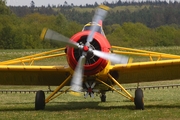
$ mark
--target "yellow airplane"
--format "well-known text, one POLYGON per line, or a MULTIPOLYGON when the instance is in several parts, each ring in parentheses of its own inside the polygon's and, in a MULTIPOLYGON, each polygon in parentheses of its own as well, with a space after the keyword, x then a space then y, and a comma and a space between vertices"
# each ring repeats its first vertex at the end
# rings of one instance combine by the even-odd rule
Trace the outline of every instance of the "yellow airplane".
POLYGON ((115 91, 135 103, 135 109, 144 109, 143 92, 141 88, 136 88, 134 97, 121 85, 123 84, 156 81, 169 80, 180 79, 180 75, 178 70, 180 69, 180 56, 162 53, 148 51, 129 48, 115 46, 111 46, 106 37, 103 31, 102 27, 102 23, 109 9, 108 6, 100 5, 97 9, 93 18, 92 22, 88 23, 84 27, 81 31, 74 35, 69 39, 62 35, 52 30, 48 29, 43 29, 41 36, 41 39, 46 39, 53 40, 66 43, 68 45, 66 47, 37 54, 23 57, 11 60, 0 62, 0 85, 26 85, 57 86, 48 97, 45 98, 45 93, 41 90, 36 92, 35 103, 35 109, 40 110, 44 109, 46 104, 52 100, 65 92, 69 92, 76 95, 79 95, 79 92, 85 92, 84 97, 94 97, 94 93, 99 93, 102 95, 100 97, 102 102, 106 102, 106 91, 115 91), (50 66, 46 66, 34 65, 34 61, 56 57, 66 56, 68 65, 56 66, 58 65, 50 66), (149 57, 151 61, 137 62, 132 62, 131 58, 126 56, 142 56, 149 57), (65 90, 61 91, 64 86, 69 86, 65 90), (158 60, 154 61, 155 57, 158 60), (19 65, 20 62, 23 65, 19 65))

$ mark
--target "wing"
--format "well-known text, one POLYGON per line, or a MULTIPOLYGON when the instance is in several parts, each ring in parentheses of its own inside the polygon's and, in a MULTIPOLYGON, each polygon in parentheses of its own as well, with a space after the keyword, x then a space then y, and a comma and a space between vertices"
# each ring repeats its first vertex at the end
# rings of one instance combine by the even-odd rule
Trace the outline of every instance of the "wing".
POLYGON ((113 66, 112 71, 117 71, 119 75, 118 81, 121 83, 132 83, 145 82, 156 81, 169 80, 180 79, 180 71, 179 73, 180 67, 180 59, 176 59, 178 60, 165 60, 161 61, 145 62, 132 63, 127 65, 128 66, 121 65, 117 65, 113 66))
MULTIPOLYGON (((66 49, 64 48, 60 48, 58 49, 52 50, 31 55, 6 61, 0 62, 0 85, 57 85, 55 86, 59 85, 67 78, 71 75, 70 71, 71 71, 69 67, 59 66, 44 66, 46 65, 41 66, 37 65, 37 66, 32 65, 35 61, 42 60, 50 58, 58 57, 59 58, 65 56, 64 50, 66 49)), ((49 64, 49 62, 47 63, 42 62, 42 64, 49 64)), ((66 84, 69 85, 69 83, 66 84)))
MULTIPOLYGON (((116 53, 136 55, 147 56, 149 57, 151 61, 140 62, 130 63, 126 65, 115 65, 113 66, 111 71, 115 71, 117 72, 119 76, 118 81, 121 83, 132 83, 145 82, 156 81, 169 80, 180 79, 180 71, 179 73, 180 67, 180 56, 176 55, 167 54, 141 50, 126 48, 121 48, 118 48, 118 51, 113 51, 116 53), (159 60, 153 62, 152 58, 155 57, 159 60), (126 51, 122 51, 122 49, 124 50, 126 51)), ((114 46, 114 48, 117 48, 117 47, 114 46)))
POLYGON ((62 66, 22 66, 4 65, 0 65, 0 85, 56 85, 56 86, 61 84, 70 74, 70 69, 62 66))

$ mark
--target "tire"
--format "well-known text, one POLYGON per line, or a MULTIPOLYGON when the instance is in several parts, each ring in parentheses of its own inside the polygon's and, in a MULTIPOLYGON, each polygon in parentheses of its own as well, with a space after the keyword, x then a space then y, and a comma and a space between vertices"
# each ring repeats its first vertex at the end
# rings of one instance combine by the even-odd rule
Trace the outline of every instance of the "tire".
POLYGON ((45 95, 44 91, 41 90, 36 92, 35 101, 35 110, 44 110, 45 106, 45 95))
POLYGON ((101 94, 101 98, 100 96, 101 100, 101 102, 106 102, 106 95, 105 94, 101 94))
POLYGON ((135 92, 135 96, 134 100, 135 108, 139 110, 144 110, 144 103, 143 98, 144 98, 142 89, 138 88, 137 88, 135 92))

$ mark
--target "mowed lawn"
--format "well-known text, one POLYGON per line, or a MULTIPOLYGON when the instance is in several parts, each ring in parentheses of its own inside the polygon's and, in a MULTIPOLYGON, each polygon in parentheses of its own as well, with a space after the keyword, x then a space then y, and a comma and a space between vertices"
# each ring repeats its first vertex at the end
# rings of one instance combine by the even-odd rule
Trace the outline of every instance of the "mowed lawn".
MULTIPOLYGON (((64 94, 53 100, 47 103, 45 110, 35 111, 34 109, 35 93, 29 93, 0 93, 0 119, 7 120, 50 120, 48 119, 55 120, 61 119, 68 120, 74 119, 81 120, 138 120, 175 120, 180 119, 180 88, 174 88, 156 89, 144 90, 144 98, 145 110, 134 110, 134 103, 128 100, 115 92, 107 92, 107 102, 100 102, 99 94, 94 98, 90 98, 84 99, 83 94, 79 97, 70 95, 69 93, 64 94)), ((48 87, 26 86, 0 86, 0 90, 8 89, 15 90, 19 89, 34 90, 41 90, 39 89, 47 90, 48 87)), ((165 82, 145 83, 139 85, 146 86, 158 85, 179 84, 180 81, 175 81, 165 82)), ((18 57, 21 52, 14 51, 7 51, 1 51, 5 54, 0 54, 0 55, 4 55, 3 59, 7 59, 7 57, 12 58, 15 52, 18 57)), ((133 84, 129 85, 122 85, 128 87, 135 87, 137 84, 133 84)), ((175 51, 180 51, 178 47, 172 50, 175 51)), ((134 90, 130 91, 130 93, 134 96, 134 90)), ((28 52, 31 50, 28 50, 27 54, 28 56, 28 52)), ((166 50, 166 48, 162 50, 166 50)), ((46 96, 48 95, 46 92, 46 96)))
MULTIPOLYGON (((165 89, 159 88, 161 89, 155 89, 147 90, 149 89, 144 90, 144 96, 145 110, 134 110, 134 103, 128 100, 115 92, 107 92, 107 102, 100 102, 99 94, 93 98, 89 98, 83 99, 83 95, 78 97, 77 96, 73 96, 68 93, 62 95, 57 98, 46 104, 45 110, 37 111, 34 110, 34 106, 35 94, 33 93, 7 93, 9 94, 4 93, 0 93, 0 119, 5 119, 7 120, 12 119, 17 120, 21 119, 22 120, 27 119, 32 120, 46 120, 53 119, 51 120, 62 119, 69 119, 67 120, 74 119, 85 120, 89 119, 94 120, 108 120, 112 119, 121 120, 144 120, 142 119, 149 120, 173 120, 180 119, 180 88, 173 88, 165 89)), ((45 87, 27 87, 30 90, 41 89, 45 89, 45 87)), ((12 86, 5 87, 1 86, 3 89, 8 88, 14 89, 13 88, 17 89, 17 85, 16 87, 12 86)), ((26 89, 26 87, 19 87, 18 89, 26 89)), ((129 92, 134 96, 134 90, 129 92)), ((180 82, 176 81, 172 84, 180 82)), ((157 83, 151 83, 152 85, 157 83)))

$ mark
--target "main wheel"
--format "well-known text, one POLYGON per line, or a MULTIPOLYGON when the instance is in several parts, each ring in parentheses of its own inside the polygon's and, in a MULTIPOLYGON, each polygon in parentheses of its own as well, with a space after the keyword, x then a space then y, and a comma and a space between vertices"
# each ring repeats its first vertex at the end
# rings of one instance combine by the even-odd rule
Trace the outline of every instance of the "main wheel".
POLYGON ((44 91, 41 90, 36 92, 35 101, 35 110, 43 110, 45 107, 45 95, 44 91))
POLYGON ((101 98, 101 102, 106 102, 106 97, 105 93, 102 93, 100 97, 101 98))
POLYGON ((143 93, 142 89, 138 88, 137 88, 135 92, 134 104, 135 104, 136 109, 143 110, 144 110, 144 103, 143 99, 144 95, 143 97, 143 93))

